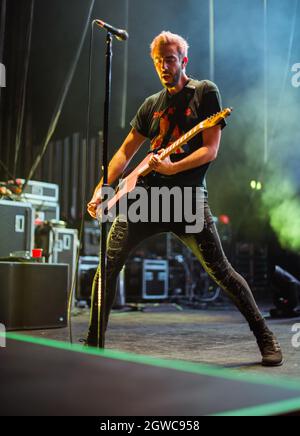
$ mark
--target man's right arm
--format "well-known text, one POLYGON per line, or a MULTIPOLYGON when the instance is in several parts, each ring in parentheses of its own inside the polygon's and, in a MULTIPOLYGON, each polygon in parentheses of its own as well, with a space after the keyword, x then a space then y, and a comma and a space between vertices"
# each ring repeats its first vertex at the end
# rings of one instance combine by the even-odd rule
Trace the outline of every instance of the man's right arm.
MULTIPOLYGON (((146 139, 144 136, 139 133, 136 129, 132 129, 119 149, 113 157, 109 164, 108 173, 108 185, 110 185, 116 181, 122 174, 130 162, 132 158, 139 149, 146 139)), ((103 184, 103 177, 95 188, 93 196, 91 200, 88 204, 88 211, 90 215, 94 218, 96 218, 96 212, 97 208, 101 201, 101 188, 103 184)))

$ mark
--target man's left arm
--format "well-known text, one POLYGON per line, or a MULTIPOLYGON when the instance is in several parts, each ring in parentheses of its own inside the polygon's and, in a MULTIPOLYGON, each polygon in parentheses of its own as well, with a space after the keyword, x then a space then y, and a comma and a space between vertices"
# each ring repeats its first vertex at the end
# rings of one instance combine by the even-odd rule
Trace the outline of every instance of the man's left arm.
POLYGON ((221 126, 217 125, 202 132, 203 138, 203 146, 185 158, 177 162, 172 163, 169 157, 160 162, 159 159, 159 154, 152 157, 151 162, 152 169, 159 173, 166 175, 172 175, 191 169, 196 168, 205 164, 211 162, 216 159, 218 152, 220 144, 221 136, 221 126))
POLYGON ((218 125, 213 127, 202 132, 203 138, 203 146, 185 158, 180 161, 173 163, 174 167, 175 174, 184 171, 198 167, 213 161, 217 158, 221 137, 221 126, 218 125))

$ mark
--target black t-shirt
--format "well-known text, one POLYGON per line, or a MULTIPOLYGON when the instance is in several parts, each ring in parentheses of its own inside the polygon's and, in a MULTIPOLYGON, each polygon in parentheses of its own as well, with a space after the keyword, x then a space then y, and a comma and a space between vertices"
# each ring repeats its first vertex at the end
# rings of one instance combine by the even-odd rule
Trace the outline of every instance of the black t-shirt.
MULTIPOLYGON (((174 95, 170 95, 166 89, 146 99, 131 122, 131 126, 144 136, 151 140, 150 151, 164 148, 174 142, 200 122, 215 114, 221 110, 221 100, 219 91, 216 85, 212 82, 207 80, 199 81, 191 79, 181 91, 174 95)), ((210 164, 208 163, 199 167, 184 171, 171 176, 167 176, 154 172, 147 176, 148 183, 152 186, 183 186, 194 187, 201 186, 206 188, 205 175, 210 164)), ((170 156, 172 162, 179 161, 195 151, 203 145, 202 133, 201 133, 182 146, 181 150, 178 150, 170 156)), ((223 129, 226 124, 224 119, 220 123, 223 129)))

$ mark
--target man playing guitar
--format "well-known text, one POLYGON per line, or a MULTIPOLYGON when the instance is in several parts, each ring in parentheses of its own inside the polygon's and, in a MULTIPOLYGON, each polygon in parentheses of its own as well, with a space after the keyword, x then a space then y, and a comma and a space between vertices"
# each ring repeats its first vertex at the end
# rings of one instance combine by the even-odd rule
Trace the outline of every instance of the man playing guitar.
MULTIPOLYGON (((150 170, 144 178, 149 187, 172 187, 177 186, 183 189, 189 187, 195 191, 200 188, 204 198, 204 226, 200 233, 186 233, 184 223, 176 222, 170 218, 169 222, 133 222, 116 217, 109 233, 107 244, 107 279, 105 320, 107 325, 110 311, 114 301, 118 276, 130 252, 143 240, 157 233, 172 232, 186 245, 190 248, 208 273, 229 296, 243 315, 256 338, 262 357, 262 364, 268 366, 277 366, 282 364, 282 355, 280 347, 274 335, 268 328, 256 304, 248 284, 232 267, 224 254, 208 203, 205 176, 211 162, 216 159, 220 145, 221 131, 227 124, 223 118, 218 123, 183 143, 169 156, 161 158, 165 149, 202 121, 221 111, 219 90, 215 84, 207 80, 197 81, 188 77, 186 70, 188 59, 188 44, 181 36, 168 32, 163 32, 153 40, 151 47, 151 55, 157 73, 163 86, 162 91, 146 99, 131 123, 132 129, 123 143, 110 162, 108 173, 108 185, 113 184, 121 175, 135 154, 146 140, 150 139, 151 144, 148 164, 150 170)), ((96 346, 97 330, 98 289, 99 268, 94 280, 92 296, 91 318, 87 340, 87 345, 96 346)), ((88 205, 88 212, 93 218, 97 218, 97 210, 102 200, 102 179, 95 190, 92 198, 88 205)))

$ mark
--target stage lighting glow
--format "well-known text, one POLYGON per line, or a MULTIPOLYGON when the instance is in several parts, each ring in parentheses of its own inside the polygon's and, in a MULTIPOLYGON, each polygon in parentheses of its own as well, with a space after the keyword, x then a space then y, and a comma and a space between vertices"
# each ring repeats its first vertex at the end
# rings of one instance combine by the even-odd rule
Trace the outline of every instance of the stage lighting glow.
POLYGON ((252 190, 256 190, 258 191, 262 190, 263 186, 261 182, 253 180, 250 183, 250 185, 252 190))
POLYGON ((300 250, 300 230, 299 226, 300 204, 297 188, 292 181, 286 177, 283 179, 278 175, 273 175, 264 187, 262 198, 262 202, 264 209, 268 213, 272 229, 276 232, 277 236, 282 247, 297 252, 300 250))
POLYGON ((225 215, 220 215, 219 219, 220 223, 227 225, 231 224, 230 223, 230 219, 229 216, 225 215))

